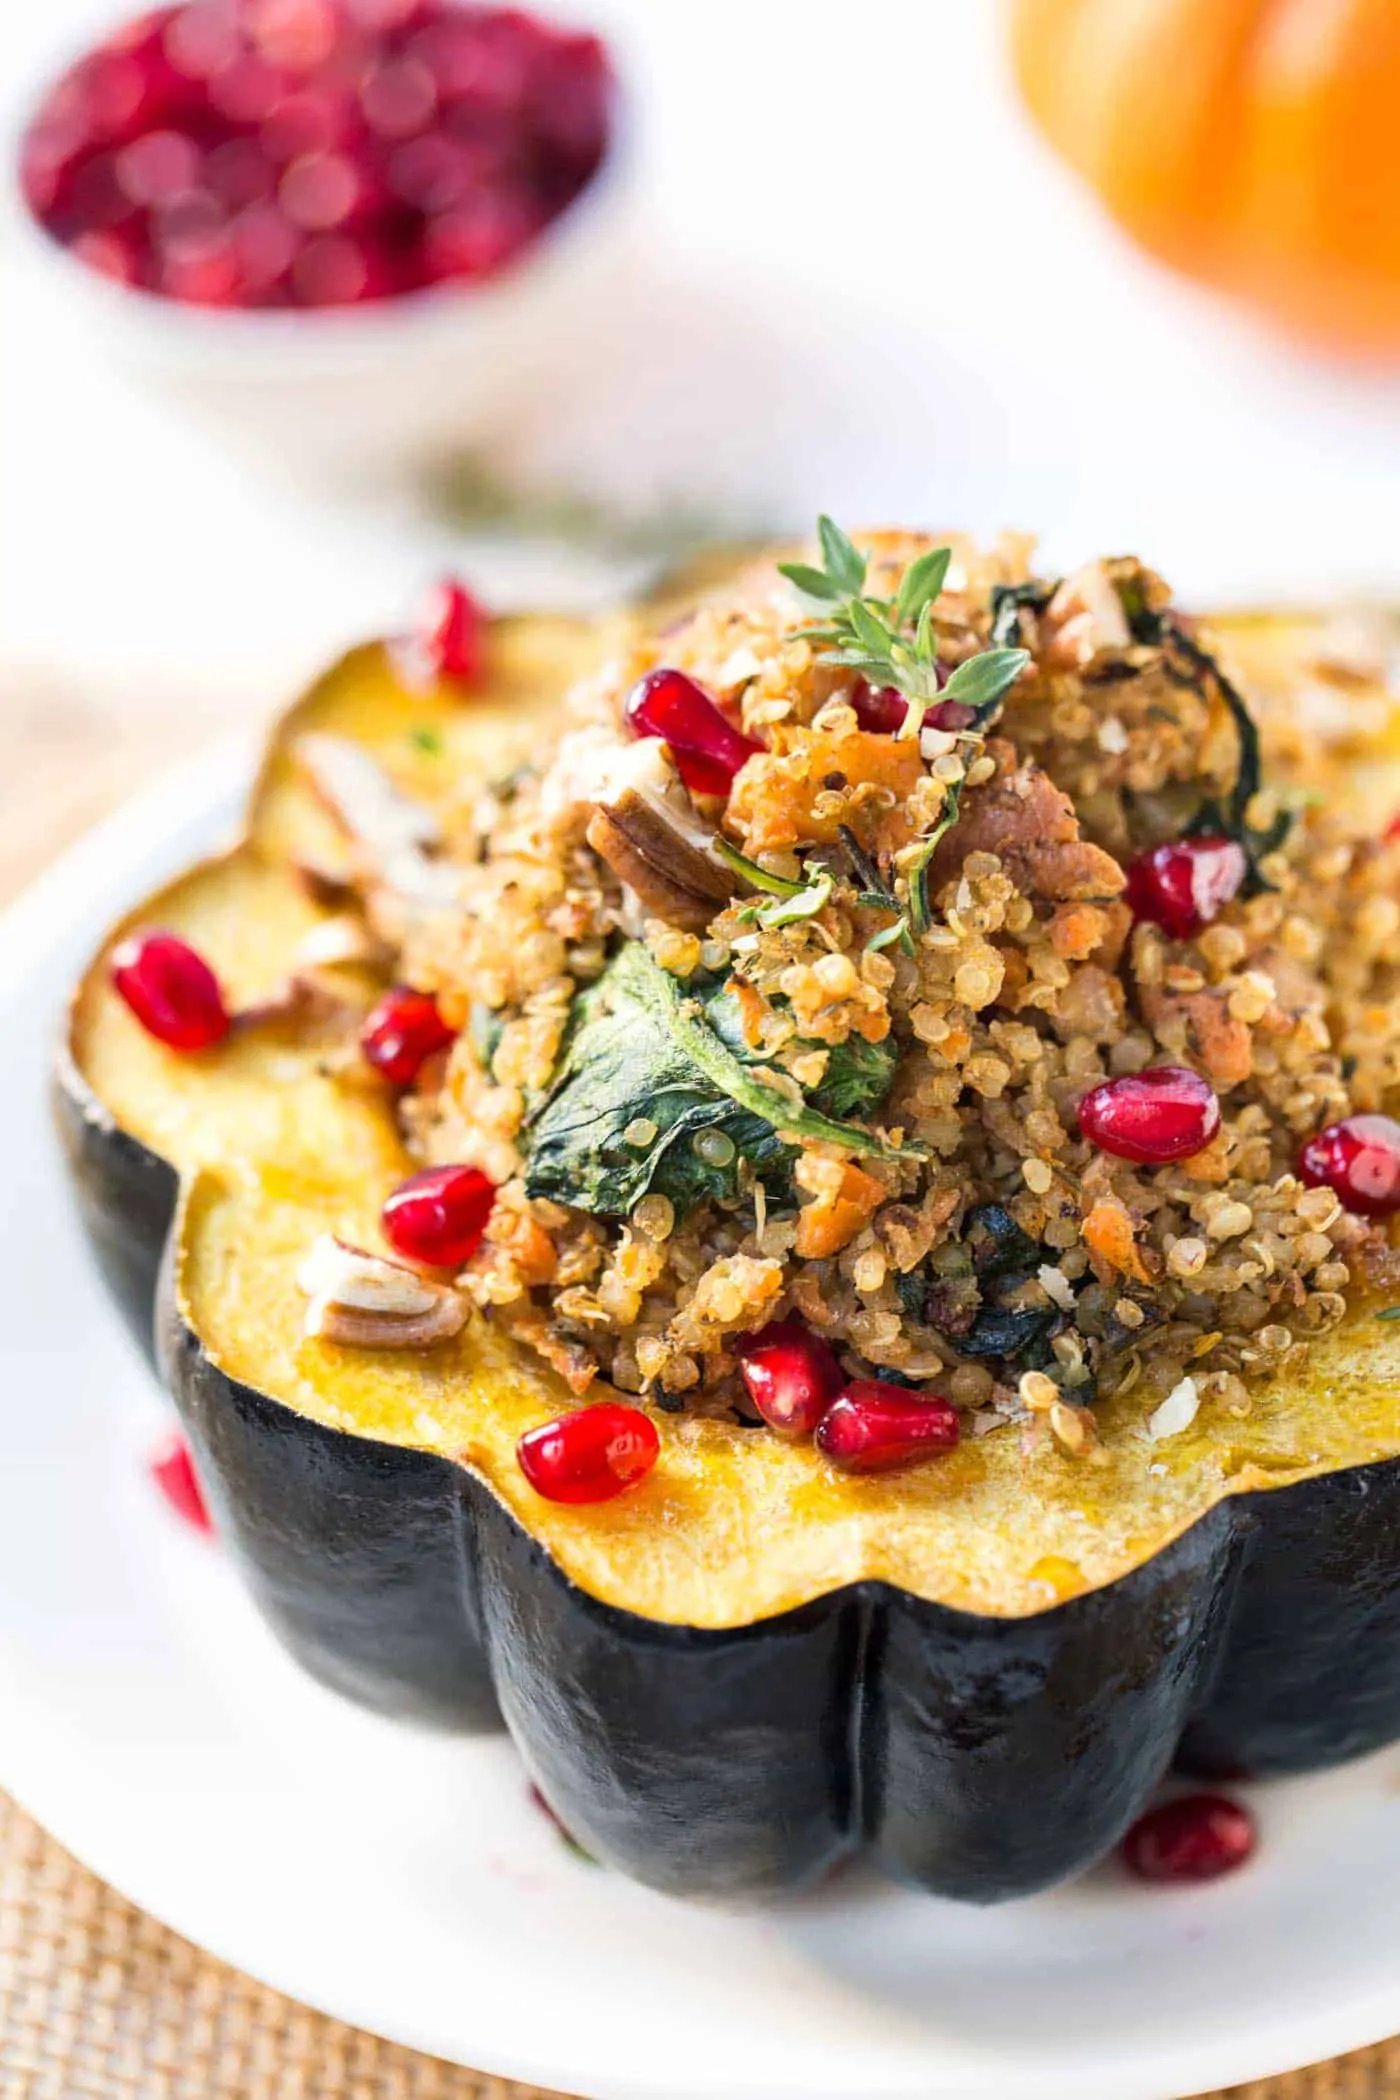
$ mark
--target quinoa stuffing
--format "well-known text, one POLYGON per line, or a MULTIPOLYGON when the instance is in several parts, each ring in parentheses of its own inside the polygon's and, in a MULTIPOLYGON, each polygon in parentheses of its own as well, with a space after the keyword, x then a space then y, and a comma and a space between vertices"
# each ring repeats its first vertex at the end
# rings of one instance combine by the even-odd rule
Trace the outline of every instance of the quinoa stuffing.
POLYGON ((1150 1434, 1173 1435, 1206 1399, 1246 1414, 1250 1384, 1343 1320, 1350 1299, 1400 1282, 1400 1128, 1387 1115, 1400 1092, 1400 836, 1366 827, 1344 787, 1356 717, 1311 728, 1240 686, 1156 575, 1133 559, 1093 560, 1063 579, 1035 574, 1028 541, 1008 536, 990 549, 889 530, 849 538, 824 519, 817 548, 794 562, 764 558, 662 635, 631 631, 606 669, 567 696, 554 748, 490 787, 467 781, 441 841, 418 835, 386 780, 397 850, 360 884, 359 908, 399 984, 434 1001, 441 1032, 397 1070, 402 1126, 432 1194, 432 1169, 475 1169, 475 1251, 438 1284, 545 1360, 582 1402, 625 1400, 818 1435, 840 1393, 848 1428, 822 1448, 852 1466, 851 1408, 899 1428, 903 1458, 1003 1429, 1093 1463, 1096 1402, 1139 1385, 1154 1402, 1150 1434), (946 1433, 912 1418, 920 1400, 957 1415, 946 1433))

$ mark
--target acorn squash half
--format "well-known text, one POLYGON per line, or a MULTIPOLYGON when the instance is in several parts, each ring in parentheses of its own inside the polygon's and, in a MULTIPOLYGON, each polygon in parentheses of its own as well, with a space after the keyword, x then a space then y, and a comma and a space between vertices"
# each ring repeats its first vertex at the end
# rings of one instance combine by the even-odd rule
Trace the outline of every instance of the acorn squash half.
MULTIPOLYGON (((649 1883, 681 1893, 765 1891, 803 1882, 857 1851, 924 1889, 980 1901, 1024 1894, 1078 1872, 1110 1849, 1175 1755, 1216 1773, 1302 1771, 1400 1736, 1400 1327, 1365 1311, 1310 1353, 1305 1381, 1258 1388, 1247 1421, 1208 1420, 1153 1446, 1129 1396, 1103 1412, 1107 1465, 1081 1468, 1049 1448, 1024 1461, 1013 1434, 970 1441, 940 1463, 889 1477, 837 1478, 813 1450, 714 1422, 662 1416, 663 1462, 637 1491, 590 1509, 537 1499, 513 1459, 519 1433, 570 1403, 550 1374, 486 1328, 417 1355, 354 1351, 303 1337, 296 1260, 321 1230, 368 1240, 384 1195, 408 1168, 387 1096, 327 1077, 318 1043, 268 1024, 198 1057, 177 1058, 144 1035, 107 985, 109 947, 135 922, 171 925, 209 956, 237 1001, 266 998, 321 915, 292 866, 334 850, 325 818, 287 756, 291 740, 315 727, 360 739, 426 800, 476 762, 498 774, 511 741, 541 737, 558 691, 600 657, 603 631, 572 621, 497 622, 485 689, 467 700, 408 692, 377 645, 341 661, 276 730, 240 844, 182 875, 115 928, 76 991, 56 1085, 58 1123, 96 1256, 140 1335, 151 1331, 220 1523, 261 1607, 291 1650, 322 1680, 389 1714, 466 1730, 505 1722, 547 1797, 590 1852, 649 1883)), ((1294 643, 1262 624, 1241 632, 1242 653, 1277 679, 1294 643)))

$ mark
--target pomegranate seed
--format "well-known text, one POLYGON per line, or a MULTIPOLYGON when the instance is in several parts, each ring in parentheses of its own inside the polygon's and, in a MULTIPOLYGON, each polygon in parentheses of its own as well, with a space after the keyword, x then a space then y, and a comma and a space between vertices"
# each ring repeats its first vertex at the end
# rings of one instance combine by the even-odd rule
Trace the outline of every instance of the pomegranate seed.
POLYGON ((400 986, 387 992, 372 1009, 363 1024, 360 1037, 361 1050, 367 1062, 391 1084, 402 1089, 413 1085, 426 1061, 455 1041, 455 1032, 446 1024, 433 996, 400 986))
POLYGON ((692 791, 726 797, 743 763, 764 748, 731 725, 704 687, 679 669, 659 668, 643 676, 631 690, 625 706, 626 720, 636 736, 665 739, 673 754, 681 779, 692 791))
POLYGON ((234 65, 240 54, 240 38, 232 10, 218 4, 218 0, 191 0, 191 4, 177 8, 166 25, 164 36, 165 55, 176 72, 188 80, 206 82, 234 65))
POLYGON ((147 132, 120 149, 115 158, 116 181, 127 197, 137 206, 147 206, 164 201, 195 187, 200 168, 200 151, 193 139, 172 129, 147 132))
POLYGON ((397 141, 415 136, 427 129, 436 111, 437 91, 434 76, 426 64, 412 58, 396 58, 373 68, 361 86, 360 101, 366 122, 377 135, 397 141))
POLYGON ((70 252, 94 270, 118 283, 131 286, 139 283, 141 275, 141 258, 135 243, 120 231, 94 231, 78 235, 70 245, 70 252))
POLYGON ((208 91, 210 107, 239 128, 260 124, 276 106, 285 91, 285 78, 279 71, 255 54, 248 54, 241 57, 211 80, 208 91))
MULTIPOLYGON (((859 728, 873 733, 894 734, 903 726, 908 712, 908 699, 895 687, 872 688, 866 680, 858 679, 850 697, 850 703, 856 714, 859 728)), ((948 731, 955 731, 968 727, 975 717, 973 709, 958 701, 940 701, 929 707, 924 714, 924 725, 948 731)), ((937 668, 940 684, 946 680, 947 674, 941 663, 937 668)))
POLYGON ((147 76, 139 60, 124 52, 100 51, 80 69, 86 97, 88 130, 93 139, 119 141, 131 136, 139 126, 148 105, 147 76))
POLYGON ((288 162, 306 155, 320 153, 345 144, 353 133, 353 118, 348 98, 317 88, 305 88, 284 96, 269 113, 259 130, 259 142, 267 157, 276 162, 288 162))
POLYGON ((291 270, 291 286, 296 300, 301 306, 314 307, 352 305, 387 297, 394 288, 391 271, 381 254, 366 243, 342 234, 324 234, 307 241, 295 256, 291 270))
POLYGON ((821 1419, 816 1431, 816 1444, 823 1454, 845 1471, 863 1473, 883 1471, 951 1450, 959 1442, 960 1426, 957 1411, 941 1396, 919 1394, 883 1381, 859 1380, 848 1383, 821 1419))
POLYGON ((112 953, 110 968, 114 987, 145 1030, 169 1048, 191 1053, 214 1046, 229 1032, 230 1019, 217 978, 202 957, 182 939, 169 932, 155 930, 126 937, 112 953))
POLYGON ((591 1865, 598 1863, 572 1833, 537 1785, 531 1783, 528 1787, 528 1797, 533 1807, 545 1818, 565 1847, 579 1859, 591 1865))
POLYGON ((1164 844, 1138 857, 1128 867, 1126 898, 1136 918, 1158 925, 1173 939, 1188 939, 1212 922, 1240 890, 1249 868, 1243 847, 1226 837, 1199 837, 1164 844))
POLYGON ((244 286, 238 255, 229 230, 221 227, 202 236, 185 238, 171 245, 160 264, 159 287, 169 295, 185 303, 214 307, 237 305, 244 286))
POLYGON ((119 180, 116 154, 100 153, 90 158, 77 169, 72 180, 70 210, 81 230, 91 232, 129 225, 135 220, 137 208, 119 180))
POLYGON ((895 687, 872 688, 865 679, 859 679, 850 694, 850 703, 856 715, 859 727, 864 731, 882 734, 895 734, 907 718, 908 701, 895 687))
POLYGON ((149 1456, 148 1469, 151 1477, 173 1511, 192 1527, 207 1535, 212 1535, 213 1526, 188 1444, 179 1432, 171 1431, 149 1456))
POLYGON ((457 578, 447 577, 440 580, 426 596, 412 638, 414 650, 431 676, 461 683, 473 683, 481 671, 487 617, 478 601, 457 578))
POLYGON ((544 1499, 565 1504, 589 1504, 610 1500, 642 1479, 653 1469, 659 1454, 659 1437, 653 1421, 638 1409, 613 1401, 575 1410, 524 1434, 517 1445, 517 1460, 528 1482, 544 1499))
POLYGON ((364 170, 343 153, 325 152, 298 157, 286 166, 278 187, 278 201, 288 222, 305 233, 329 233, 364 217, 374 203, 374 189, 364 170))
POLYGON ((799 1438, 812 1433, 841 1388, 844 1376, 832 1348, 797 1318, 775 1322, 741 1340, 737 1352, 741 1377, 749 1396, 766 1424, 783 1434, 799 1438))
POLYGON ((274 171, 267 156, 257 141, 250 137, 233 137, 214 147, 205 158, 201 172, 205 187, 221 204, 235 211, 266 202, 272 195, 275 185, 274 171))
POLYGON ((1385 1216, 1400 1210, 1400 1123, 1383 1114, 1367 1113, 1349 1117, 1323 1129, 1304 1145, 1299 1162, 1299 1176, 1309 1186, 1330 1186, 1348 1210, 1368 1216, 1385 1216))
POLYGON ((269 203, 255 203, 240 213, 230 229, 245 291, 251 299, 262 300, 284 278, 296 253, 296 237, 276 207, 269 203))
POLYGON ((538 231, 540 222, 537 210, 524 196, 505 192, 470 194, 459 205, 428 220, 422 242, 423 271, 429 282, 486 277, 501 268, 526 247, 538 231))
POLYGON ((1101 1151, 1140 1163, 1157 1164, 1194 1156, 1209 1144, 1220 1128, 1221 1112, 1218 1098, 1206 1079, 1186 1068, 1166 1066, 1104 1082, 1087 1091, 1078 1105, 1080 1132, 1101 1151))
POLYGON ((1203 1793, 1172 1800, 1147 1812, 1131 1826, 1120 1847, 1125 1865, 1137 1877, 1152 1884, 1212 1880, 1243 1865, 1257 1848, 1258 1834, 1253 1817, 1246 1808, 1225 1796, 1203 1793))
POLYGON ((396 148, 388 165, 387 179, 392 195, 414 208, 430 214, 443 214, 462 201, 470 189, 475 175, 474 157, 468 145, 442 132, 429 132, 396 148))
POLYGON ((387 1242, 403 1258, 429 1267, 460 1268, 468 1263, 481 1242, 495 1199, 495 1185, 474 1166, 448 1166, 420 1171, 396 1188, 383 1207, 380 1221, 387 1242))
POLYGON ((333 0, 250 0, 247 10, 250 33, 262 56, 273 64, 300 73, 308 73, 334 56, 343 27, 333 0))

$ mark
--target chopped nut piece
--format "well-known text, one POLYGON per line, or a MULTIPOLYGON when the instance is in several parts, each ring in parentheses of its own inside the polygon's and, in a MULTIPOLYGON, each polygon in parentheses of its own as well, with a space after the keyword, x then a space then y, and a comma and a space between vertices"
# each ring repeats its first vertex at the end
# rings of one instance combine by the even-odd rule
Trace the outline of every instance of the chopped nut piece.
POLYGON ((309 1300, 304 1322, 306 1335, 348 1346, 383 1349, 422 1349, 458 1334, 466 1321, 466 1304, 450 1286, 430 1282, 408 1267, 351 1245, 331 1235, 323 1235, 313 1244, 298 1273, 298 1284, 309 1300))

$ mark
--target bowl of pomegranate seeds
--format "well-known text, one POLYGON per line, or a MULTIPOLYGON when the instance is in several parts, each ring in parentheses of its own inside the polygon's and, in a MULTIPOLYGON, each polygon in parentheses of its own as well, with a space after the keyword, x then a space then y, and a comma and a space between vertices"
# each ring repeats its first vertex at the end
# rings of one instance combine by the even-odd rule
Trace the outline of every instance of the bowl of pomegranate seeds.
POLYGON ((42 94, 19 139, 17 175, 25 212, 66 293, 99 302, 100 327, 122 359, 268 437, 298 463, 313 453, 345 466, 390 464, 447 436, 472 437, 528 369, 539 379, 544 350, 567 340, 570 311, 595 294, 602 234, 619 226, 614 72, 606 45, 586 28, 520 9, 437 0, 181 0, 122 23, 74 61, 42 94))

